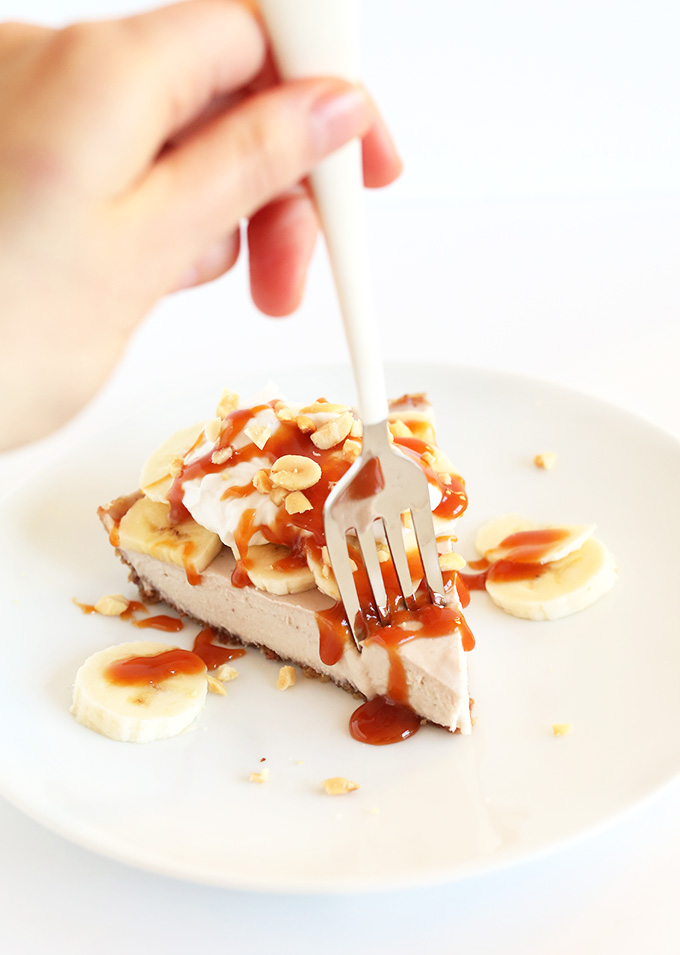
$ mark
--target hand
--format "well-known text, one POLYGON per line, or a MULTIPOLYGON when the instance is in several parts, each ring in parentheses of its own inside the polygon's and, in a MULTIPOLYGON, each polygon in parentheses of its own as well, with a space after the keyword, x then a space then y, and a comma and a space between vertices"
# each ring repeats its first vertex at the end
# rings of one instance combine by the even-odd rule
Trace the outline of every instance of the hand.
POLYGON ((90 398, 118 358, 131 330, 159 298, 174 290, 214 279, 232 266, 239 255, 239 222, 248 219, 251 285, 254 302, 268 314, 286 314, 299 304, 317 229, 313 206, 301 181, 320 159, 357 135, 363 139, 365 184, 378 187, 392 181, 402 168, 383 124, 364 90, 330 77, 291 83, 276 83, 261 25, 244 4, 233 0, 193 0, 123 20, 73 26, 61 31, 19 24, 0 26, 0 302, 0 449, 43 435, 61 423, 90 398))

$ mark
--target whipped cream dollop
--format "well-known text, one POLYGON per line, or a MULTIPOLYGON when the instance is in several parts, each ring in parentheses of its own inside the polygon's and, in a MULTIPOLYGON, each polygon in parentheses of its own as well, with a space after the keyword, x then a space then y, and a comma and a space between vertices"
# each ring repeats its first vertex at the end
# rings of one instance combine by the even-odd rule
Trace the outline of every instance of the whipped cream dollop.
MULTIPOLYGON (((232 490, 252 485, 257 471, 270 468, 273 461, 269 455, 262 453, 244 460, 240 460, 230 466, 228 459, 221 470, 185 481, 183 503, 196 522, 217 534, 225 545, 231 547, 237 557, 244 556, 239 554, 235 536, 247 511, 252 511, 254 526, 273 528, 281 509, 270 497, 262 494, 253 486, 252 491, 244 496, 232 494, 232 490)), ((272 434, 281 424, 270 406, 255 411, 229 446, 236 451, 254 443, 251 437, 246 433, 254 428, 267 428, 272 434)), ((204 434, 203 439, 187 457, 185 463, 192 464, 216 449, 220 439, 211 442, 204 434)), ((250 537, 249 543, 255 545, 266 544, 267 539, 259 528, 250 537)))
MULTIPOLYGON (((347 407, 320 400, 309 405, 288 402, 277 394, 274 398, 249 408, 234 407, 205 428, 201 437, 184 458, 183 504, 196 522, 214 533, 241 559, 243 546, 280 542, 282 525, 297 524, 296 537, 307 537, 308 531, 299 522, 291 521, 292 506, 285 498, 295 495, 295 507, 322 509, 325 497, 309 494, 305 487, 295 490, 272 486, 270 472, 276 461, 286 455, 313 455, 327 463, 332 460, 335 480, 356 460, 360 451, 361 424, 347 407), (211 463, 193 476, 191 466, 203 461, 211 463), (248 534, 244 535, 244 523, 248 524, 248 534)), ((431 418, 421 404, 416 409, 410 404, 393 412, 392 432, 395 439, 394 449, 420 462, 428 476, 431 506, 435 513, 447 496, 447 481, 458 477, 436 445, 431 418), (411 419, 413 431, 407 426, 411 419)), ((453 549, 455 516, 448 507, 443 515, 433 515, 440 553, 450 553, 453 549)), ((405 535, 413 536, 406 527, 405 535)))

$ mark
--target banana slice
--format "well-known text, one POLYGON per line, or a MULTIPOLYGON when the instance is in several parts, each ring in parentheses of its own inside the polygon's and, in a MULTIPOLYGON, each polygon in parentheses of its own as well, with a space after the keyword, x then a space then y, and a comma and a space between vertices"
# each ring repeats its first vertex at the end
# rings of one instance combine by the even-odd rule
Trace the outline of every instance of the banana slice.
POLYGON ((611 589, 615 582, 617 573, 613 557, 598 539, 591 537, 581 547, 558 560, 541 565, 542 571, 539 575, 518 579, 495 579, 492 567, 486 580, 486 589, 493 602, 506 612, 519 617, 535 620, 555 620, 580 611, 591 605, 611 589))
POLYGON ((479 554, 491 562, 502 560, 542 563, 558 560, 581 548, 585 542, 595 532, 595 525, 538 525, 521 515, 511 514, 490 520, 478 530, 475 540, 475 547, 479 554), (517 537, 526 533, 526 537, 517 537))
POLYGON ((218 535, 201 526, 191 519, 175 524, 169 521, 169 505, 142 497, 130 508, 120 521, 118 543, 121 549, 146 554, 167 563, 184 567, 189 577, 199 575, 211 562, 221 549, 222 543, 218 535))
POLYGON ((126 742, 149 742, 178 735, 194 721, 203 709, 208 689, 205 663, 190 651, 180 651, 163 643, 140 641, 109 647, 90 656, 78 670, 75 681, 71 711, 77 721, 95 731, 114 740, 126 742), (136 658, 142 659, 141 670, 147 670, 137 682, 118 682, 111 670, 112 665, 136 658))
POLYGON ((205 426, 205 422, 200 422, 175 433, 153 452, 144 464, 140 478, 140 488, 145 495, 153 501, 160 502, 166 502, 166 496, 174 480, 173 465, 177 458, 183 458, 190 449, 195 445, 205 426))
POLYGON ((503 560, 520 563, 548 563, 562 559, 572 552, 580 549, 593 534, 596 525, 564 525, 560 526, 546 525, 517 531, 503 538, 498 545, 486 551, 484 557, 492 563, 503 560))
POLYGON ((315 588, 315 580, 313 572, 306 566, 286 567, 286 560, 290 555, 290 548, 281 545, 268 544, 256 546, 249 546, 245 566, 252 584, 258 589, 277 595, 295 594, 315 588), (282 566, 275 565, 282 562, 282 566))
POLYGON ((506 537, 522 531, 535 529, 536 525, 525 517, 517 514, 509 514, 490 520, 480 527, 475 538, 475 547, 480 557, 487 558, 487 553, 497 547, 506 537))

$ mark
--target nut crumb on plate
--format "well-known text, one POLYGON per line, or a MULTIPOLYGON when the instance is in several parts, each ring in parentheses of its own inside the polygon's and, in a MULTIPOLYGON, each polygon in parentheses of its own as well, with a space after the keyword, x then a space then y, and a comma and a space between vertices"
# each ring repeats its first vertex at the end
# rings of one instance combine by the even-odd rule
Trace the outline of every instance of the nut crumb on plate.
POLYGON ((211 674, 207 674, 208 691, 223 696, 227 694, 227 691, 222 682, 211 674))
POLYGON ((328 795, 337 795, 344 794, 360 789, 358 784, 344 777, 333 777, 325 779, 322 783, 322 787, 328 795))
POLYGON ((280 668, 277 680, 277 688, 280 690, 285 690, 295 684, 296 680, 296 673, 295 668, 289 665, 285 665, 280 668))
POLYGON ((213 673, 214 678, 222 682, 228 682, 234 679, 238 676, 238 671, 233 667, 226 663, 225 663, 218 666, 213 673))
POLYGON ((269 774, 269 769, 265 767, 261 771, 257 772, 251 772, 249 776, 249 781, 255 783, 261 784, 267 781, 269 774))
POLYGON ((555 465, 557 461, 557 454, 554 452, 543 452, 535 455, 534 460, 535 467, 545 470, 551 470, 555 465))
POLYGON ((118 616, 128 609, 129 604, 129 600, 121 594, 112 594, 101 597, 94 606, 95 612, 103 615, 112 616, 118 616))
POLYGON ((571 732, 572 728, 572 723, 552 723, 552 731, 554 736, 566 736, 571 732))

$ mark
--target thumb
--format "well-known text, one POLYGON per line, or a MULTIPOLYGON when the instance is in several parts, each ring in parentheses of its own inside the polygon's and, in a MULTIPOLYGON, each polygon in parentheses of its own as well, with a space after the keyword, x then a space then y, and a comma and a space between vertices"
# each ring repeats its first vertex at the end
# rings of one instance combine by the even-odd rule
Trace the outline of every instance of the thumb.
POLYGON ((210 122, 175 148, 161 155, 132 198, 153 231, 156 257, 159 242, 164 244, 181 269, 199 252, 234 228, 275 197, 302 179, 319 161, 350 140, 364 135, 375 119, 375 110, 364 90, 340 80, 323 78, 283 84, 254 95, 210 122))

